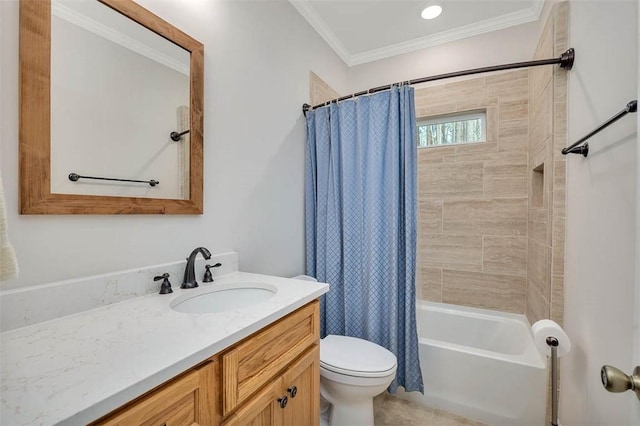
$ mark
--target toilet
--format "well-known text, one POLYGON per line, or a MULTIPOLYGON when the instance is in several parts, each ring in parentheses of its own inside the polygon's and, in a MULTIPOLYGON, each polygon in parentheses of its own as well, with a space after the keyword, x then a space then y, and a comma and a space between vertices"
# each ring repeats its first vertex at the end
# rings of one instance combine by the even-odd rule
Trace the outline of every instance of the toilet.
POLYGON ((384 391, 388 387, 395 377, 397 366, 397 360, 394 354, 373 342, 353 337, 333 335, 329 335, 320 340, 320 391, 322 398, 331 404, 329 415, 329 426, 374 426, 373 398, 384 391))

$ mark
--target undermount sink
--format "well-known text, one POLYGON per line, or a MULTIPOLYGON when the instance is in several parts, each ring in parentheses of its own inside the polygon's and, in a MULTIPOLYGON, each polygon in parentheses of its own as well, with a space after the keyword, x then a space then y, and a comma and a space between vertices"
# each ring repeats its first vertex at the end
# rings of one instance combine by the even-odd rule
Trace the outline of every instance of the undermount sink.
POLYGON ((223 285, 222 287, 210 288, 202 288, 176 298, 170 304, 170 308, 177 312, 194 314, 211 313, 215 313, 234 310, 265 301, 274 296, 278 292, 276 287, 265 283, 249 282, 241 282, 223 285))

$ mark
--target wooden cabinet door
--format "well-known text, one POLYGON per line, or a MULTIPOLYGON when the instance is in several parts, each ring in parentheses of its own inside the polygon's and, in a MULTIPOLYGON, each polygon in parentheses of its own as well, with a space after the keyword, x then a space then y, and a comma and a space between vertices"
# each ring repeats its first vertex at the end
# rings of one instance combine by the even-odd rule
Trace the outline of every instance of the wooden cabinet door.
POLYGON ((193 371, 156 391, 107 420, 97 424, 115 426, 143 425, 156 426, 162 425, 171 426, 204 425, 200 418, 199 407, 200 391, 199 387, 200 381, 198 371, 193 371))
POLYGON ((290 363, 300 356, 312 345, 319 341, 319 302, 314 301, 292 313, 241 342, 221 356, 222 368, 222 385, 223 415, 227 415, 265 385, 272 382, 276 375, 290 363))
POLYGON ((284 374, 282 380, 282 394, 288 396, 288 402, 286 408, 282 410, 284 426, 319 426, 319 404, 320 400, 319 381, 319 345, 314 345, 306 354, 291 366, 284 374))
POLYGON ((104 419, 98 421, 92 425, 125 426, 191 426, 195 425, 208 426, 216 424, 215 409, 215 376, 214 363, 210 362, 166 384, 104 419))
POLYGON ((267 386, 253 398, 234 413, 224 422, 222 426, 280 426, 282 423, 282 416, 284 409, 280 407, 280 401, 277 400, 282 397, 278 391, 282 388, 281 380, 277 379, 267 386))

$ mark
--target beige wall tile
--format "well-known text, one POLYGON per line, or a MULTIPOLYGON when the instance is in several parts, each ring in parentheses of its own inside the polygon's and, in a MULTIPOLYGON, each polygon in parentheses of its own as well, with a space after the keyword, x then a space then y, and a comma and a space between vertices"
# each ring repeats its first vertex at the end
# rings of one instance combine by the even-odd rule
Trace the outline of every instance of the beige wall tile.
POLYGON ((498 151, 514 151, 522 153, 523 158, 527 159, 528 151, 528 134, 523 134, 525 135, 520 135, 508 137, 498 137, 498 151))
POLYGON ((498 97, 499 100, 499 104, 503 102, 509 102, 528 98, 528 77, 508 80, 505 81, 487 84, 487 97, 498 97))
POLYGON ((539 221, 546 222, 547 218, 547 209, 545 208, 535 208, 530 205, 529 206, 529 220, 539 221))
POLYGON ((527 290, 526 303, 526 315, 530 323, 532 324, 541 319, 549 318, 549 304, 547 300, 537 291, 535 287, 529 286, 527 290))
POLYGON ((453 303, 482 308, 499 310, 508 312, 523 313, 525 302, 525 287, 526 283, 525 278, 493 274, 443 270, 443 303, 453 303))
POLYGON ((430 155, 424 151, 432 150, 430 148, 418 148, 418 164, 421 165, 431 164, 438 163, 442 163, 444 160, 442 155, 430 155))
POLYGON ((503 120, 499 120, 499 130, 498 137, 501 138, 517 137, 527 135, 528 129, 528 118, 523 119, 503 120))
POLYGON ((521 162, 523 158, 525 158, 526 154, 518 151, 497 151, 493 152, 481 152, 470 154, 463 154, 447 155, 443 156, 444 163, 466 163, 482 161, 492 161, 498 163, 503 163, 512 162, 517 163, 521 162))
POLYGON ((536 168, 544 164, 546 168, 548 153, 546 140, 542 143, 536 143, 535 148, 530 145, 529 150, 529 168, 532 169, 536 168))
POLYGON ((550 318, 561 326, 563 326, 564 310, 564 277, 558 276, 552 276, 552 289, 550 305, 550 318))
POLYGON ((484 164, 484 196, 489 198, 506 197, 523 197, 527 195, 527 166, 526 162, 521 164, 513 163, 497 163, 486 161, 484 164))
MULTIPOLYGON (((545 167, 542 191, 543 208, 536 208, 530 204, 529 212, 527 280, 527 302, 526 313, 531 322, 544 318, 551 317, 561 323, 563 312, 564 232, 566 169, 565 158, 560 154, 560 150, 567 145, 566 131, 567 72, 553 67, 539 67, 530 70, 529 85, 529 168, 532 169, 543 162, 545 167)), ((568 15, 567 2, 556 4, 542 32, 534 57, 539 59, 557 56, 566 49, 568 29, 567 23, 568 15)), ((531 186, 529 190, 531 200, 535 188, 531 186)))
POLYGON ((427 267, 421 266, 417 268, 419 284, 421 288, 421 292, 422 300, 426 300, 436 302, 442 302, 442 269, 429 268, 427 267))
POLYGON ((479 98, 459 98, 456 103, 456 110, 460 112, 482 110, 497 106, 498 104, 498 99, 496 98, 489 99, 485 97, 479 98))
POLYGON ((474 154, 486 154, 491 155, 497 151, 497 142, 479 142, 477 143, 471 143, 455 145, 455 155, 474 154))
POLYGON ((529 74, 529 69, 526 68, 517 70, 504 72, 498 72, 487 74, 485 78, 486 84, 492 84, 528 78, 529 74))
POLYGON ((418 121, 421 118, 425 118, 442 115, 448 114, 456 112, 456 103, 454 102, 443 104, 433 104, 421 105, 416 103, 416 117, 418 121))
POLYGON ((315 105, 334 99, 338 98, 340 95, 331 87, 327 83, 314 73, 310 72, 309 80, 310 94, 310 101, 311 105, 315 105))
POLYGON ((564 189, 566 185, 566 161, 563 159, 554 161, 553 178, 553 185, 554 189, 564 189))
POLYGON ((565 188, 556 187, 553 192, 553 211, 555 216, 562 217, 566 217, 565 208, 565 200, 566 196, 565 192, 565 188))
MULTIPOLYGON (((529 69, 494 74, 494 75, 423 88, 416 91, 417 116, 437 115, 482 109, 487 110, 487 142, 483 143, 419 149, 419 187, 420 213, 419 266, 426 277, 419 277, 423 297, 433 300, 443 300, 443 270, 449 271, 449 290, 446 302, 524 313, 525 307, 527 224, 529 120, 529 69), (462 284, 455 284, 455 273, 471 273, 489 287, 493 286, 502 296, 498 303, 472 303, 462 284), (512 289, 503 294, 504 286, 512 289), (440 205, 442 217, 437 213, 440 205), (497 278, 498 284, 491 284, 497 278)), ((471 290, 486 295, 477 284, 471 290)))
POLYGON ((529 131, 531 145, 530 153, 536 152, 541 144, 545 144, 548 138, 552 135, 553 105, 551 97, 551 89, 552 85, 548 84, 539 97, 540 101, 539 103, 532 99, 531 101, 531 112, 529 124, 530 124, 529 131))
POLYGON ((443 228, 445 232, 487 235, 502 235, 525 236, 527 232, 527 198, 517 199, 509 199, 465 200, 445 200, 443 214, 443 228))
POLYGON ((525 277, 527 272, 527 237, 483 236, 483 272, 509 275, 513 275, 525 277))
POLYGON ((420 235, 424 235, 432 233, 438 233, 442 232, 442 216, 443 202, 439 199, 429 199, 423 198, 419 200, 419 231, 420 235))
POLYGON ((444 147, 428 147, 418 148, 418 165, 423 165, 435 163, 443 163, 443 155, 450 155, 455 153, 455 147, 451 146, 444 147))
MULTIPOLYGON (((444 84, 444 91, 455 94, 472 93, 486 89, 486 80, 484 76, 480 76, 478 77, 470 78, 465 80, 457 81, 444 84)), ((484 96, 486 99, 486 92, 484 96)))
POLYGON ((419 165, 418 169, 418 185, 420 197, 457 197, 482 196, 483 165, 480 161, 475 163, 455 164, 431 164, 427 166, 419 165))
POLYGON ((563 1, 554 6, 555 7, 554 14, 554 23, 555 53, 557 57, 568 48, 568 24, 569 8, 568 1, 563 1))
POLYGON ((547 301, 550 297, 550 289, 547 280, 548 273, 547 264, 547 247, 530 239, 528 241, 528 254, 527 275, 528 287, 532 287, 543 296, 547 301))
POLYGON ((424 234, 420 240, 420 252, 421 254, 420 265, 431 268, 442 268, 469 271, 482 271, 482 237, 474 235, 427 234, 424 234))
POLYGON ((542 245, 546 245, 547 237, 547 228, 546 217, 544 221, 539 221, 529 220, 528 225, 528 235, 530 239, 537 242, 542 245))
POLYGON ((505 102, 499 103, 499 121, 520 120, 528 120, 528 108, 529 104, 528 99, 523 99, 514 101, 505 102))

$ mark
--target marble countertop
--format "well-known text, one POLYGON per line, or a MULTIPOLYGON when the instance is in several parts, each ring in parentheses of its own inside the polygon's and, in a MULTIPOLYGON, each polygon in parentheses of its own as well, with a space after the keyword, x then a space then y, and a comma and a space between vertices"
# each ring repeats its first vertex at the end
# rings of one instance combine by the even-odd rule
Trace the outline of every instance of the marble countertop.
POLYGON ((100 417, 184 371, 327 292, 327 284, 239 272, 217 277, 214 283, 192 290, 174 289, 174 293, 165 295, 152 294, 0 333, 1 399, 0 423, 8 425, 84 424, 100 417), (260 282, 275 286, 279 291, 267 301, 226 312, 209 314, 185 314, 174 311, 168 306, 172 300, 188 292, 195 292, 240 281, 260 282))

